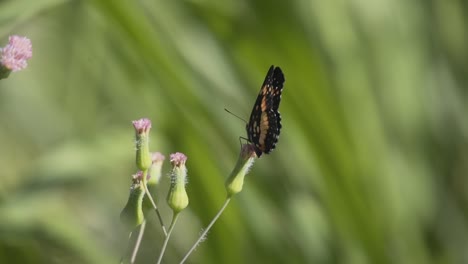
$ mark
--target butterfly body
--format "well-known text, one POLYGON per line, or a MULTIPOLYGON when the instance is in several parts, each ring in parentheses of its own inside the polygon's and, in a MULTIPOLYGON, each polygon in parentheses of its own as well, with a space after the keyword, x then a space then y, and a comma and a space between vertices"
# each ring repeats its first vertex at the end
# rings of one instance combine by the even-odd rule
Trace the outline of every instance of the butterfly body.
POLYGON ((285 79, 282 70, 278 67, 271 66, 267 74, 259 93, 251 113, 249 121, 246 126, 246 128, 248 139, 254 145, 257 156, 260 157, 263 153, 268 154, 274 149, 279 138, 281 126, 281 117, 278 110, 281 99, 282 90, 285 79))

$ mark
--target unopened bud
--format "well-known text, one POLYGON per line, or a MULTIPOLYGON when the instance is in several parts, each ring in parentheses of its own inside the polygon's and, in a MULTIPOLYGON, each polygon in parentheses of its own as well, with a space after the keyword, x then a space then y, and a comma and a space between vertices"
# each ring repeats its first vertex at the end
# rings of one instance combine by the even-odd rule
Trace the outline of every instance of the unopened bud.
POLYGON ((131 230, 138 226, 143 222, 144 218, 143 210, 142 205, 145 194, 144 188, 142 184, 142 172, 133 175, 133 181, 131 186, 130 191, 129 197, 127 203, 121 213, 120 218, 124 225, 130 230, 131 230))
POLYGON ((249 144, 243 144, 238 160, 235 167, 226 181, 225 186, 229 197, 238 193, 242 190, 245 176, 248 172, 250 168, 253 164, 256 157, 255 150, 254 146, 249 144))
POLYGON ((187 181, 187 170, 185 164, 187 158, 184 154, 180 153, 175 153, 170 155, 170 159, 173 166, 173 169, 171 173, 171 184, 167 199, 168 205, 172 208, 174 212, 178 213, 184 209, 188 206, 189 202, 188 196, 185 189, 185 185, 187 181))
POLYGON ((136 120, 132 122, 135 129, 136 139, 136 161, 137 167, 141 170, 145 171, 149 169, 152 163, 151 156, 149 149, 149 132, 151 128, 151 121, 146 118, 141 118, 143 119, 136 120))

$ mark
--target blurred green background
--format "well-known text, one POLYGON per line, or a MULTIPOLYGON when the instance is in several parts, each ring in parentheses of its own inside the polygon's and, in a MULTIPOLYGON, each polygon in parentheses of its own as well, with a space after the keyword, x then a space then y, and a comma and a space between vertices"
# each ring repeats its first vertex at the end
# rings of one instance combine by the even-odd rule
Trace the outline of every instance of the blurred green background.
MULTIPOLYGON (((189 259, 188 263, 412 263, 468 263, 468 90, 468 5, 464 0, 424 1, 390 0, 365 1, 319 0, 160 1, 100 0, 1 0, 0 5, 0 42, 3 47, 13 33, 29 37, 33 44, 33 56, 27 69, 0 82, 0 263, 117 263, 125 248, 127 234, 120 229, 119 214, 126 202, 131 174, 135 173, 133 120, 145 117, 152 119, 151 148, 167 155, 180 150, 188 156, 190 206, 182 214, 168 248, 164 263, 178 263, 225 200, 224 181, 235 164, 239 150, 238 136, 246 136, 245 124, 222 110, 226 108, 247 119, 269 66, 273 64, 283 68, 286 79, 280 110, 284 122, 277 150, 257 161, 248 176, 242 192, 236 196, 204 242, 189 259)), ((155 219, 150 220, 137 263, 155 263, 162 243, 162 235, 155 219)), ((159 203, 167 225, 172 215, 164 200, 169 180, 165 176, 159 203)), ((166 161, 164 174, 171 169, 166 161)))

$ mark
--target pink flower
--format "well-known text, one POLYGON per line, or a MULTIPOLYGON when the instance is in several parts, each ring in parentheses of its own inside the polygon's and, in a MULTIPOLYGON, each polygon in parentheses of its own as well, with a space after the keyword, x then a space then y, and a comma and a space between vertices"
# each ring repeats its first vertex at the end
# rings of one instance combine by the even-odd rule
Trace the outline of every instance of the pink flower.
POLYGON ((132 122, 137 134, 139 134, 148 133, 151 128, 151 121, 147 118, 141 118, 141 119, 133 121, 132 122))
POLYGON ((152 162, 154 163, 159 162, 163 163, 161 162, 165 160, 165 156, 159 152, 155 152, 153 153, 152 154, 152 162))
POLYGON ((27 67, 27 60, 32 57, 32 46, 31 41, 27 38, 14 35, 9 37, 9 43, 1 50, 1 54, 0 63, 6 68, 14 72, 21 70, 27 67))
POLYGON ((138 172, 132 175, 133 182, 136 182, 134 183, 142 181, 143 176, 143 172, 142 171, 138 171, 138 172))
POLYGON ((150 168, 148 174, 150 177, 148 182, 148 186, 153 184, 155 185, 159 183, 161 176, 161 172, 163 163, 166 157, 159 152, 153 152, 155 153, 151 153, 151 155, 152 163, 150 168))
POLYGON ((177 166, 178 167, 182 165, 185 165, 186 159, 187 161, 187 156, 182 153, 178 152, 177 152, 170 155, 170 162, 171 162, 173 166, 177 166))

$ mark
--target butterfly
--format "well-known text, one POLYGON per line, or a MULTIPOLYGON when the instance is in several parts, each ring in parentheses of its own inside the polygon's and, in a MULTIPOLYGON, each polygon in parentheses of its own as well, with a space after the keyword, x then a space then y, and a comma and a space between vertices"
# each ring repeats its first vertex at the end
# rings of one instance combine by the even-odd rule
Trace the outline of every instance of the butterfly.
POLYGON ((257 157, 260 157, 263 153, 268 154, 274 149, 280 135, 281 123, 281 117, 278 110, 281 99, 283 84, 285 81, 284 75, 281 69, 272 65, 269 70, 266 76, 255 103, 252 110, 249 121, 246 126, 246 129, 249 142, 253 143, 257 157))

